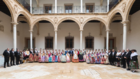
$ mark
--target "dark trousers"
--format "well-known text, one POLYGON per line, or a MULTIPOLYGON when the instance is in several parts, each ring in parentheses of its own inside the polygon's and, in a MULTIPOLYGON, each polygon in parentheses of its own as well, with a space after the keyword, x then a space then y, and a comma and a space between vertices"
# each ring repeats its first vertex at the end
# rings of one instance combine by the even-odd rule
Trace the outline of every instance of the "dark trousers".
POLYGON ((72 55, 70 55, 70 60, 72 63, 72 55))
POLYGON ((111 65, 114 65, 115 61, 116 58, 111 58, 111 65))
POLYGON ((126 59, 126 62, 129 70, 129 66, 130 60, 129 59, 126 59))
POLYGON ((15 58, 13 57, 11 57, 11 63, 10 61, 11 66, 15 64, 15 62, 14 64, 15 58))
POLYGON ((16 63, 18 66, 20 59, 20 57, 16 57, 16 63))
POLYGON ((126 64, 125 59, 122 59, 122 62, 123 68, 126 68, 126 64))
POLYGON ((9 57, 4 57, 4 67, 6 67, 6 62, 8 67, 9 65, 9 57))
POLYGON ((109 58, 109 62, 111 66, 112 63, 111 58, 109 58))

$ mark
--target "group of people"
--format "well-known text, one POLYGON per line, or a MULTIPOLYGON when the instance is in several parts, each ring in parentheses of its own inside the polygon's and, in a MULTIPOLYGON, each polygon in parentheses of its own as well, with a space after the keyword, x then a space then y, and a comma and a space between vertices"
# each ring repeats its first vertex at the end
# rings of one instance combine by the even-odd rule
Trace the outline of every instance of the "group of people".
POLYGON ((12 65, 15 65, 14 62, 16 56, 16 64, 23 63, 23 60, 25 63, 28 59, 29 62, 50 63, 59 62, 66 63, 72 62, 76 63, 81 62, 86 62, 88 64, 104 64, 117 65, 115 66, 126 68, 126 63, 127 65, 127 70, 132 70, 130 71, 135 72, 137 68, 138 69, 139 69, 138 58, 138 53, 137 55, 136 50, 131 50, 127 49, 126 51, 124 50, 120 51, 119 49, 117 52, 113 49, 111 51, 109 50, 107 51, 106 49, 104 50, 97 49, 93 50, 84 50, 84 48, 82 52, 82 50, 75 49, 67 50, 67 48, 64 52, 64 50, 50 50, 40 49, 39 52, 36 48, 33 52, 33 50, 32 48, 29 52, 28 49, 23 51, 19 51, 18 48, 15 52, 14 49, 9 50, 7 47, 7 51, 6 49, 3 54, 5 58, 4 67, 5 69, 6 67, 6 62, 8 67, 9 67, 9 56, 11 59, 10 63, 12 67, 12 65))

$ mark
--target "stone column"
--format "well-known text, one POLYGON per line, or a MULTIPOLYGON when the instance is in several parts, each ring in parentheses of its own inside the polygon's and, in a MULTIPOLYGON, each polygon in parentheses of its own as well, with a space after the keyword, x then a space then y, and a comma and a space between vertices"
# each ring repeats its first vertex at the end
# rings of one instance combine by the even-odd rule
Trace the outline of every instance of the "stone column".
POLYGON ((57 49, 57 30, 55 30, 55 49, 57 49))
POLYGON ((109 6, 110 0, 107 0, 107 12, 109 12, 109 6))
POLYGON ((83 13, 83 0, 81 0, 81 13, 83 13))
POLYGON ((30 0, 30 12, 32 15, 32 0, 30 0))
POLYGON ((108 53, 109 47, 109 31, 111 30, 106 30, 106 49, 108 53))
POLYGON ((57 13, 57 0, 55 0, 55 13, 57 13))
POLYGON ((83 30, 80 30, 80 49, 81 51, 83 47, 82 46, 82 41, 83 33, 82 35, 83 30))
POLYGON ((32 32, 34 31, 30 30, 29 33, 30 31, 30 49, 33 49, 33 37, 32 32))
POLYGON ((12 22, 13 26, 13 47, 14 51, 16 51, 17 45, 17 24, 19 23, 12 22))
POLYGON ((127 23, 130 21, 126 20, 128 21, 124 21, 122 22, 123 26, 123 50, 126 50, 126 46, 127 38, 127 23))

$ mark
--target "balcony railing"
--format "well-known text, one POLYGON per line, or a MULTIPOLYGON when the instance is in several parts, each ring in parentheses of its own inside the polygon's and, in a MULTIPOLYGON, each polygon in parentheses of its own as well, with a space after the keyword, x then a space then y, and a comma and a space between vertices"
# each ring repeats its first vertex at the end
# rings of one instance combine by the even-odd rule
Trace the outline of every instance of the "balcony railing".
POLYGON ((16 0, 21 4, 23 4, 21 5, 25 7, 23 8, 26 8, 30 13, 30 4, 29 0, 16 0))
MULTIPOLYGON (((87 9, 84 5, 83 7, 83 12, 82 13, 107 13, 107 6, 93 6, 95 7, 91 9, 87 9)), ((80 6, 73 6, 72 9, 70 9, 66 10, 64 6, 58 6, 57 9, 57 13, 81 13, 81 8, 80 6)), ((55 9, 54 5, 51 9, 47 10, 43 7, 34 7, 32 8, 33 12, 32 10, 33 14, 48 14, 55 13, 55 9)))

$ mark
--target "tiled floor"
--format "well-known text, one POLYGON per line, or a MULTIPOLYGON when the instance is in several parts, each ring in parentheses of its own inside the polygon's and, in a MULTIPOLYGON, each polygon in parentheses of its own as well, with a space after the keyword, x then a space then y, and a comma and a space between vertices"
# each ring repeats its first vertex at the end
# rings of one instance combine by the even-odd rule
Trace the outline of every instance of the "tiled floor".
POLYGON ((26 64, 21 64, 23 65, 9 67, 5 69, 6 68, 0 68, 0 79, 140 79, 140 73, 133 73, 124 69, 118 67, 107 65, 94 64, 78 63, 24 63, 26 64))

